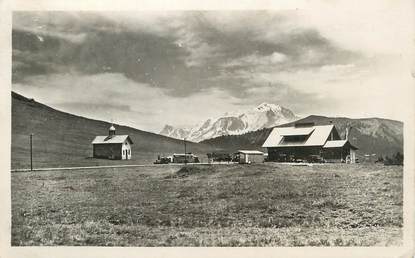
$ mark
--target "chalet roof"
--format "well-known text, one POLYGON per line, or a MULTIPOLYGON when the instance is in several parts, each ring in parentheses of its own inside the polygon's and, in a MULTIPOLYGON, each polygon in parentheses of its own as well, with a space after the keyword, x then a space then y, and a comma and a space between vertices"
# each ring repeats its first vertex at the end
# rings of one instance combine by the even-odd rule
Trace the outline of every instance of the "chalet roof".
POLYGON ((272 147, 305 146, 324 146, 332 130, 335 129, 334 125, 314 125, 316 126, 304 127, 275 127, 270 134, 264 143, 262 147, 272 147), (297 142, 287 142, 283 141, 284 136, 303 136, 308 135, 310 136, 303 141, 297 142))
POLYGON ((265 154, 263 152, 255 150, 238 150, 237 153, 248 154, 261 155, 265 154))
POLYGON ((94 140, 93 139, 92 144, 121 144, 125 142, 127 140, 131 143, 129 144, 133 144, 132 140, 131 139, 128 135, 115 135, 111 137, 107 136, 96 136, 94 140))
POLYGON ((322 147, 326 148, 330 148, 343 147, 347 142, 347 140, 335 140, 333 141, 327 141, 326 144, 322 147))
POLYGON ((349 144, 352 149, 356 149, 358 148, 350 144, 351 143, 347 140, 335 140, 333 141, 327 141, 325 145, 324 144, 323 148, 336 148, 346 146, 344 145, 349 144))
POLYGON ((279 128, 279 134, 283 136, 287 136, 304 135, 308 135, 312 132, 314 131, 314 127, 296 128, 295 126, 294 128, 290 127, 285 127, 287 128, 279 128))

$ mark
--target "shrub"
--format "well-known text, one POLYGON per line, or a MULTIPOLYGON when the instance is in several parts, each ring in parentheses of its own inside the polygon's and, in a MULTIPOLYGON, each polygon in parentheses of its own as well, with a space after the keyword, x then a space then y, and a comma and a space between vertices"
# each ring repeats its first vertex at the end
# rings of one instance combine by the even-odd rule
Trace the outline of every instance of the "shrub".
POLYGON ((386 156, 384 160, 384 165, 403 165, 403 160, 404 158, 402 153, 398 152, 391 157, 386 156))

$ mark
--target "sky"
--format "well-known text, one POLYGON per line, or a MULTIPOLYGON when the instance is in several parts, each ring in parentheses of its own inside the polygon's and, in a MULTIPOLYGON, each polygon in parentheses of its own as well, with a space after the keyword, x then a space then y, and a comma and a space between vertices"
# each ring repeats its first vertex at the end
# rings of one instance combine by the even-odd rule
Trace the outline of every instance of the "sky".
POLYGON ((407 52, 413 45, 411 26, 401 26, 413 20, 407 7, 380 0, 376 8, 360 8, 348 5, 323 3, 319 8, 304 9, 224 11, 148 11, 126 12, 13 12, 12 53, 12 90, 63 111, 96 119, 122 124, 157 133, 167 124, 178 126, 192 125, 227 112, 252 108, 264 102, 283 105, 299 116, 316 115, 358 117, 379 117, 404 120, 402 111, 408 98, 408 86, 412 83, 407 52))

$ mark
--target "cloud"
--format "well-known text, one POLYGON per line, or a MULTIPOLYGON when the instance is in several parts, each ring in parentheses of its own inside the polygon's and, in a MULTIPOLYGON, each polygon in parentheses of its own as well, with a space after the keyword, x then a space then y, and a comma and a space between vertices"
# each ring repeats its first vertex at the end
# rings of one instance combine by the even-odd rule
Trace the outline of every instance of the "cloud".
MULTIPOLYGON (((213 116, 224 110, 229 111, 242 105, 253 105, 265 101, 281 103, 299 113, 315 112, 350 113, 358 114, 358 110, 370 110, 370 114, 386 114, 396 116, 396 112, 385 111, 394 107, 387 105, 377 110, 365 106, 372 95, 379 103, 386 102, 392 89, 403 91, 406 81, 401 81, 402 75, 399 69, 406 62, 399 48, 406 48, 406 44, 402 43, 407 27, 391 30, 397 26, 396 16, 401 10, 396 7, 379 12, 379 8, 373 10, 357 9, 342 13, 343 9, 331 4, 322 4, 322 8, 327 11, 327 16, 308 9, 276 11, 187 11, 139 12, 13 12, 13 59, 12 72, 13 86, 24 93, 42 98, 43 93, 45 101, 74 111, 78 102, 80 111, 93 115, 92 109, 98 110, 100 103, 108 102, 108 110, 139 127, 156 129, 166 123, 187 124, 203 117, 213 116), (64 91, 73 91, 76 101, 65 102, 61 97, 64 91), (173 119, 165 114, 178 111, 180 116, 173 119), (398 42, 382 43, 395 36, 398 42), (357 109, 350 109, 350 103, 356 103, 357 109), (190 107, 196 112, 182 112, 190 107), (87 107, 80 103, 91 103, 87 107)), ((110 116, 100 112, 101 119, 110 116)))
POLYGON ((239 82, 230 82, 235 75, 225 79, 223 75, 237 68, 245 70, 263 70, 268 66, 278 65, 278 70, 311 68, 318 66, 349 62, 354 55, 345 50, 338 49, 316 31, 296 23, 296 15, 284 12, 245 11, 223 12, 190 12, 152 13, 139 13, 139 15, 130 13, 81 13, 43 12, 37 13, 19 12, 14 15, 13 47, 14 51, 13 59, 25 65, 16 67, 13 71, 13 79, 16 83, 27 75, 70 72, 74 71, 81 74, 92 74, 104 72, 122 73, 127 77, 138 82, 143 82, 164 90, 166 94, 184 97, 200 92, 207 88, 221 87, 231 95, 238 96, 240 89, 234 86, 226 87, 239 82), (44 41, 39 41, 38 35, 43 37, 44 41), (216 81, 222 78, 221 82, 216 81))
POLYGON ((342 65, 336 64, 334 65, 325 65, 320 68, 322 71, 327 72, 346 72, 354 68, 356 66, 353 64, 346 64, 342 65))
POLYGON ((257 54, 253 54, 232 60, 228 62, 223 64, 223 67, 227 68, 238 67, 248 67, 261 65, 262 66, 267 66, 279 64, 284 62, 287 58, 287 56, 281 53, 275 52, 268 56, 261 56, 257 54))
POLYGON ((365 53, 367 55, 378 55, 387 53, 402 54, 413 48, 412 39, 414 24, 413 1, 403 1, 398 4, 392 1, 368 1, 358 7, 354 5, 349 1, 338 1, 331 3, 324 1, 312 2, 314 8, 305 8, 298 16, 299 23, 305 24, 317 30, 326 38, 335 44, 342 48, 365 53), (316 12, 317 8, 320 11, 316 12))
POLYGON ((232 102, 237 102, 235 98, 229 96, 219 89, 208 89, 187 98, 178 98, 167 95, 160 89, 144 83, 139 83, 132 80, 119 73, 104 73, 95 75, 64 74, 42 75, 28 77, 25 83, 13 83, 13 90, 26 96, 31 97, 38 101, 60 109, 64 111, 92 118, 129 125, 140 129, 159 132, 165 124, 180 124, 185 125, 199 123, 202 116, 212 117, 224 113, 224 110, 232 110, 237 106, 232 102))
POLYGON ((79 13, 63 12, 25 12, 17 11, 13 13, 13 29, 37 35, 38 39, 42 41, 42 36, 52 37, 68 41, 77 44, 81 44, 84 40, 89 29, 78 14, 79 13))
POLYGON ((240 103, 245 105, 249 104, 252 106, 258 105, 261 101, 269 103, 276 103, 289 108, 299 115, 305 115, 310 113, 315 114, 324 114, 328 108, 332 108, 335 107, 336 103, 333 99, 325 96, 321 96, 317 93, 313 92, 309 93, 305 93, 301 91, 292 88, 287 85, 280 83, 275 83, 260 87, 250 87, 246 89, 246 98, 240 99, 240 103), (250 99, 247 102, 246 99, 250 99))
POLYGON ((40 42, 44 42, 44 36, 50 37, 51 38, 55 38, 65 40, 72 43, 79 44, 83 43, 86 37, 86 33, 73 34, 71 33, 63 33, 61 32, 44 30, 42 26, 39 28, 27 28, 21 27, 23 28, 16 27, 16 30, 20 30, 20 31, 36 35, 37 38, 40 42))

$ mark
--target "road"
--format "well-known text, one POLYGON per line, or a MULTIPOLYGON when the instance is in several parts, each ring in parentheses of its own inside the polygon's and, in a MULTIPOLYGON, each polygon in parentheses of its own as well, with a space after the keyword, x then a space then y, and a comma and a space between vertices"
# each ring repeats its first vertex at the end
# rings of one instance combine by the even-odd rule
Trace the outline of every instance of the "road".
MULTIPOLYGON (((72 167, 66 167, 44 168, 34 168, 33 170, 29 169, 12 169, 11 172, 26 172, 47 171, 68 170, 81 170, 90 169, 111 168, 116 168, 137 167, 147 167, 168 166, 182 166, 185 164, 183 163, 170 163, 168 164, 150 164, 128 165, 114 165, 98 166, 94 166, 72 167)), ((225 165, 236 164, 234 163, 223 162, 221 163, 187 163, 187 165, 214 165, 212 164, 219 165, 225 165)))

